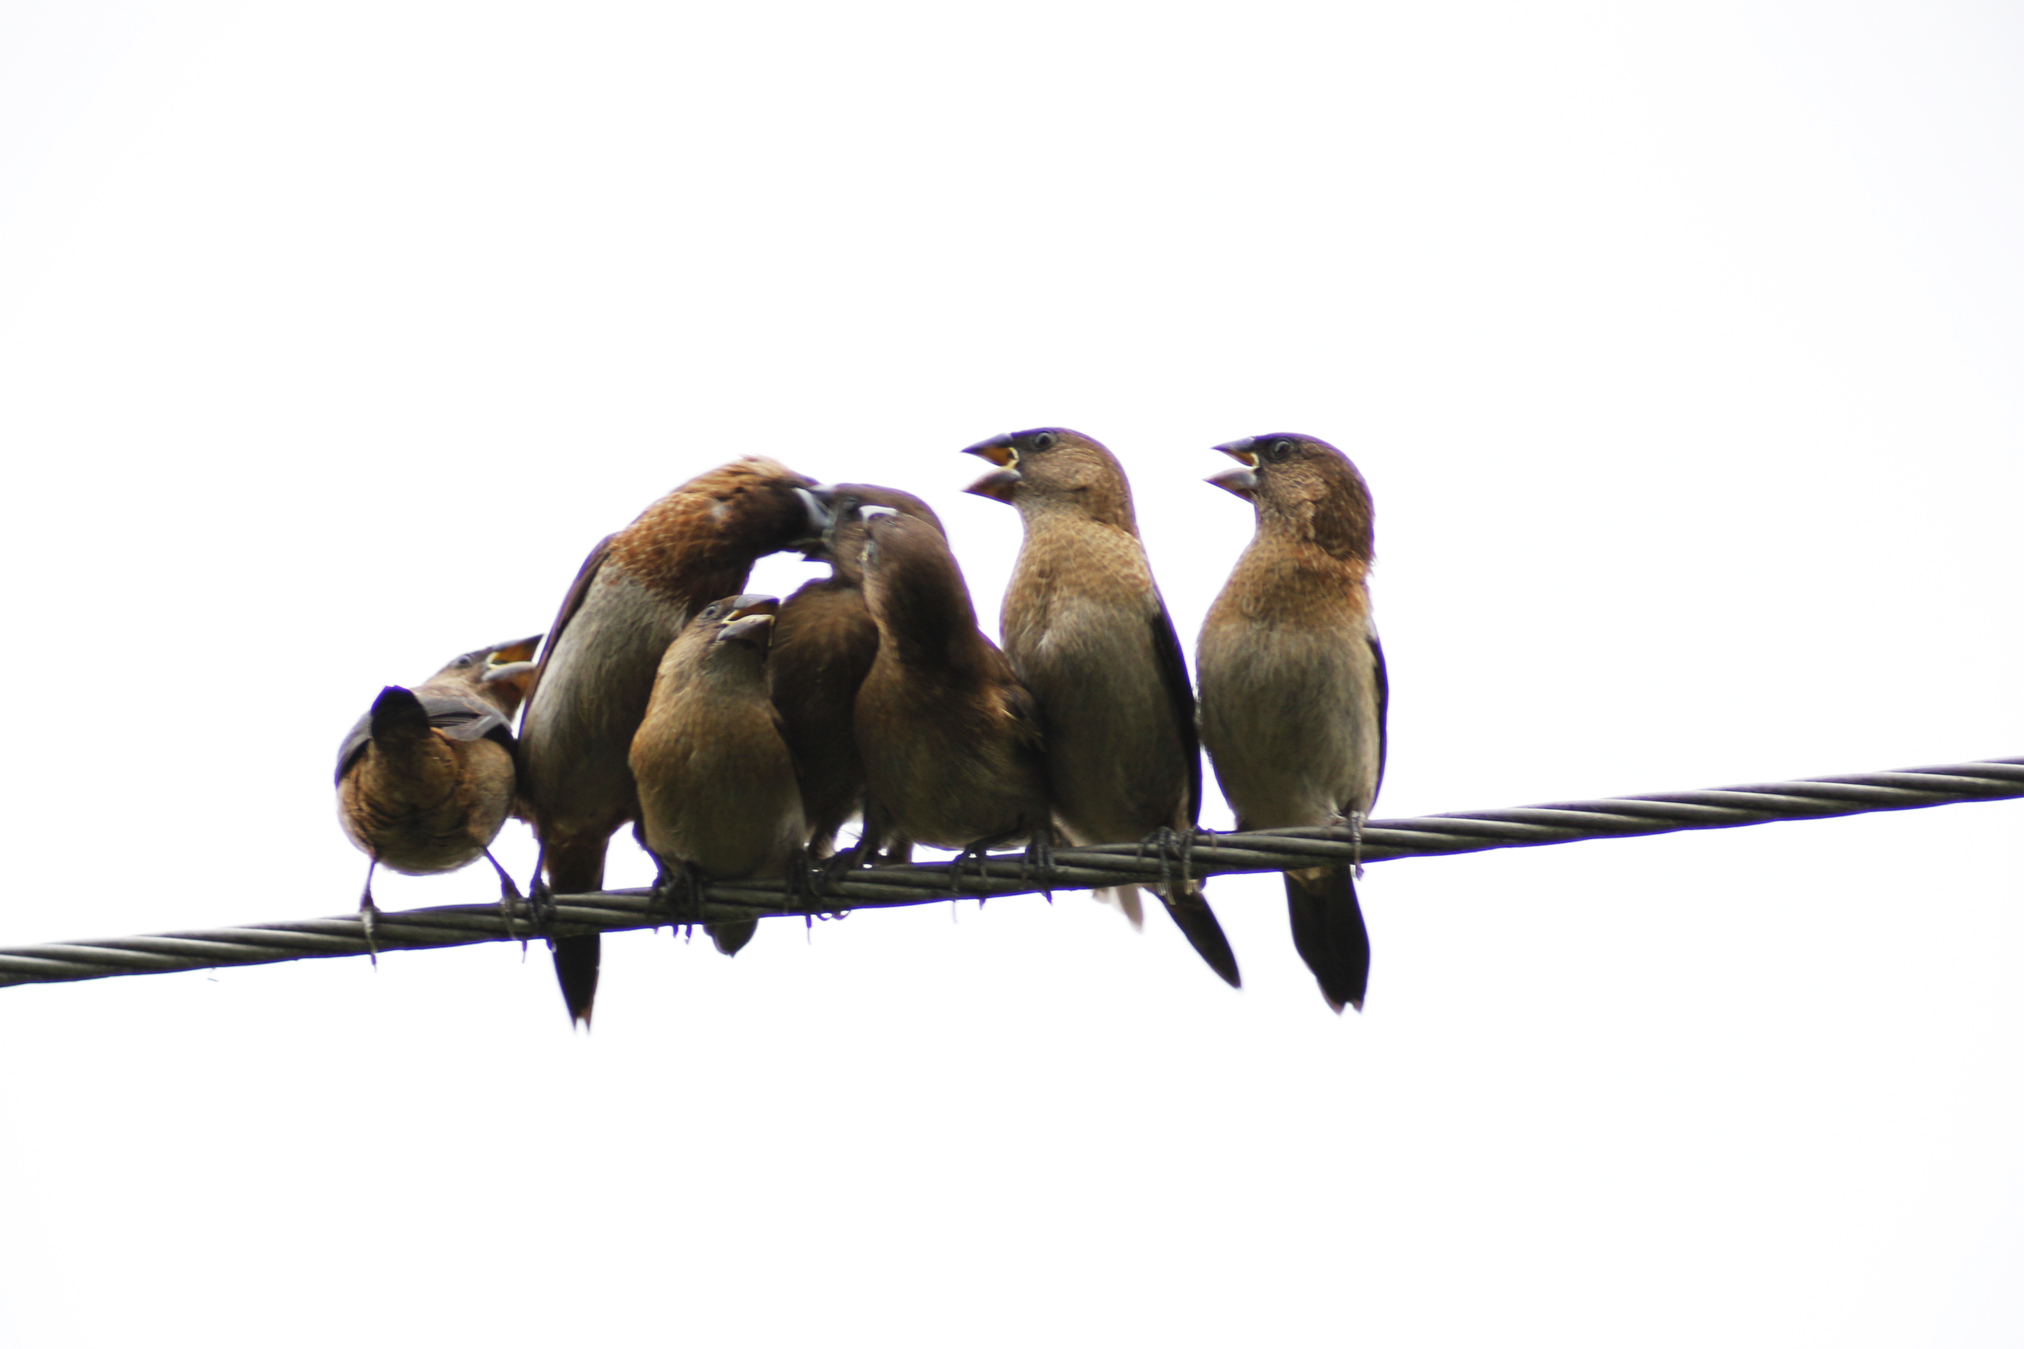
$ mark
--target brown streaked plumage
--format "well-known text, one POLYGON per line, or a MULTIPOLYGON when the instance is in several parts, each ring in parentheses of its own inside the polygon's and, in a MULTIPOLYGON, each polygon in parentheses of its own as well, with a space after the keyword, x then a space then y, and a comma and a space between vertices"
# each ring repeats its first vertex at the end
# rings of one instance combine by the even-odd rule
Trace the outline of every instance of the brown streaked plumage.
MULTIPOLYGON (((805 855, 806 830, 794 765, 767 689, 767 651, 779 603, 771 596, 741 595, 707 605, 668 648, 661 661, 647 711, 631 745, 629 760, 639 790, 641 839, 662 868, 663 884, 682 888, 697 880, 785 876, 805 855)), ((731 956, 753 937, 757 921, 708 924, 719 951, 731 956)))
POLYGON ((417 687, 387 686, 341 743, 335 779, 340 822, 348 838, 371 858, 361 902, 370 929, 372 872, 380 864, 403 874, 420 875, 455 871, 483 856, 499 871, 505 899, 517 896, 517 887, 488 851, 513 806, 515 781, 510 721, 531 682, 537 636, 480 649, 457 657, 417 687))
MULTIPOLYGON (((809 532, 808 512, 795 491, 811 481, 769 459, 749 457, 703 473, 656 502, 627 527, 599 544, 579 571, 543 648, 539 673, 523 717, 520 740, 520 806, 541 844, 549 893, 580 893, 600 888, 608 838, 637 814, 637 795, 628 757, 667 648, 698 609, 720 596, 740 593, 756 558, 791 546, 809 532)), ((573 1019, 588 1024, 594 1003, 600 943, 595 935, 555 941, 556 968, 573 1019)))
POLYGON ((783 734, 797 766, 811 852, 827 857, 842 826, 862 812, 865 776, 854 727, 855 698, 878 653, 878 630, 863 600, 861 556, 864 538, 863 520, 855 508, 860 504, 886 505, 943 531, 940 521, 925 503, 906 492, 865 484, 840 484, 820 489, 833 519, 820 540, 812 541, 806 555, 831 562, 832 575, 803 584, 780 608, 766 665, 773 703, 781 715, 783 734))
MULTIPOLYGON (((1195 704, 1181 649, 1140 540, 1128 481, 1119 462, 1101 443, 1066 428, 1037 428, 988 440, 965 450, 1000 466, 968 490, 1015 506, 1023 521, 1024 537, 1000 615, 1004 649, 1023 684, 1038 702, 1047 738, 1048 781, 1055 819, 1073 844, 1123 843, 1192 832, 1199 817, 1201 775, 1195 704)), ((1241 986, 1237 962, 1198 882, 1191 881, 1159 897, 1198 954, 1231 986, 1241 986)), ((1117 899, 1137 921, 1137 887, 1125 887, 1117 899)))
POLYGON ((1002 652, 982 635, 960 571, 940 532, 927 522, 876 506, 860 508, 865 518, 864 597, 880 634, 878 653, 856 699, 855 726, 866 774, 864 856, 877 847, 916 843, 966 850, 1024 836, 1035 853, 1045 853, 1051 841, 1043 741, 1035 706, 1002 652))
MULTIPOLYGON (((1372 807, 1384 772, 1388 683, 1365 582, 1374 557, 1372 500, 1361 474, 1339 450, 1312 437, 1274 433, 1217 446, 1242 466, 1208 479, 1254 504, 1257 531, 1207 616, 1198 647, 1202 739, 1241 830, 1348 823, 1358 829, 1372 807)), ((1295 944, 1333 1009, 1363 1006, 1371 950, 1349 865, 1287 872, 1285 883, 1295 944)))

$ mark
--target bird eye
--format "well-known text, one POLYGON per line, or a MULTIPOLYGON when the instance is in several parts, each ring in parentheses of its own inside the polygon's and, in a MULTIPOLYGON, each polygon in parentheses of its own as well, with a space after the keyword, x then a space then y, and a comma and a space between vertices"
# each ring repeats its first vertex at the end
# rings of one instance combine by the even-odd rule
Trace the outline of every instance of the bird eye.
POLYGON ((474 663, 474 657, 468 654, 459 657, 452 663, 454 668, 467 668, 474 663))
POLYGON ((703 618, 712 620, 718 617, 721 609, 721 605, 717 603, 713 603, 706 608, 703 614, 703 618))
POLYGON ((1037 434, 1032 438, 1031 445, 1032 450, 1036 452, 1043 451, 1050 449, 1057 443, 1057 437, 1051 432, 1044 431, 1037 434))
POLYGON ((1265 455, 1270 462, 1282 462, 1291 454, 1294 448, 1293 443, 1289 440, 1281 439, 1272 443, 1265 455))

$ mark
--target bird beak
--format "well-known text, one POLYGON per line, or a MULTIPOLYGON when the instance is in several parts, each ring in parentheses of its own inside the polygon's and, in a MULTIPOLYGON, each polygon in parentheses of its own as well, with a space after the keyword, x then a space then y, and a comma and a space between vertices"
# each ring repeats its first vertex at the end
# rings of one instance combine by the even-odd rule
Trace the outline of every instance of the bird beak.
POLYGON ((813 490, 797 486, 792 490, 802 503, 805 514, 805 535, 790 546, 802 550, 806 555, 815 556, 822 552, 835 522, 833 513, 826 503, 827 488, 819 486, 813 490))
POLYGON ((488 666, 500 666, 510 663, 527 661, 532 659, 542 639, 541 633, 531 637, 508 643, 503 643, 491 650, 488 660, 488 666))
POLYGON ((527 660, 490 664, 480 676, 480 684, 491 684, 504 681, 516 683, 526 676, 530 676, 538 668, 535 662, 527 660))
POLYGON ((985 475, 966 488, 965 492, 994 500, 1009 505, 1013 503, 1013 493, 1022 476, 1016 468, 1004 467, 985 475))
POLYGON ((479 682, 485 684, 507 681, 520 685, 524 693, 526 682, 536 668, 533 657, 542 639, 541 634, 524 639, 499 645, 490 651, 479 682))
POLYGON ((1238 461, 1241 466, 1209 477, 1205 481, 1247 500, 1251 500, 1258 486, 1256 471, 1258 464, 1254 436, 1218 445, 1214 448, 1238 461))
POLYGON ((983 458, 1001 468, 1016 468, 1019 457, 1011 435, 1006 434, 967 447, 960 452, 983 458))
POLYGON ((1252 499, 1258 484, 1257 476, 1251 469, 1237 468, 1207 477, 1205 481, 1247 500, 1252 499))
POLYGON ((1246 437, 1215 446, 1215 449, 1235 459, 1246 467, 1255 470, 1258 466, 1258 457, 1255 449, 1256 437, 1246 437))
POLYGON ((770 643, 770 632, 775 620, 773 613, 756 613, 730 621, 721 627, 714 640, 718 642, 737 641, 749 642, 763 649, 770 643))
POLYGON ((780 601, 775 596, 756 594, 739 595, 731 601, 731 610, 726 617, 726 621, 734 621, 755 614, 764 614, 771 615, 777 613, 780 601))
POLYGON ((752 594, 739 596, 731 602, 731 610, 722 621, 714 641, 744 641, 757 645, 763 650, 770 642, 770 632, 779 607, 778 598, 771 596, 752 594))

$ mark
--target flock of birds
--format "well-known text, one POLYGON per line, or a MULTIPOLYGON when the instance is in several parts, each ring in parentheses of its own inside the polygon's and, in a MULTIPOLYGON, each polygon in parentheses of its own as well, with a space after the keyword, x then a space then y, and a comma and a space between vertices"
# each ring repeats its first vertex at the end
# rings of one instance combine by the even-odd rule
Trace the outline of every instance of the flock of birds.
MULTIPOLYGON (((1384 766, 1387 682, 1365 583, 1373 555, 1373 508, 1366 482, 1340 450, 1304 434, 1254 436, 1215 447, 1239 463, 1207 481, 1252 503, 1257 531, 1208 614, 1197 647, 1198 698, 1138 534, 1129 486, 1118 460, 1091 437, 1044 427, 970 445, 993 469, 966 490, 1017 508, 1025 534, 1001 612, 1001 649, 980 632, 966 585, 933 510, 911 494, 866 484, 820 485, 767 458, 746 457, 685 482, 590 552, 547 634, 465 653, 416 688, 387 686, 342 744, 336 774, 341 823, 370 860, 361 908, 371 932, 373 868, 428 875, 491 860, 510 903, 519 892, 488 848, 510 814, 528 821, 539 842, 535 898, 600 890, 608 841, 627 822, 660 865, 659 893, 671 903, 708 881, 772 876, 819 888, 821 869, 907 858, 914 843, 972 852, 1021 840, 1042 867, 1054 842, 1172 844, 1197 830, 1204 746, 1241 830, 1346 823, 1359 829, 1375 799, 1384 766), (741 593, 757 558, 796 550, 833 568, 786 600, 741 593), (855 846, 837 855, 837 832, 855 817, 863 831, 855 846)), ((1371 952, 1349 865, 1285 872, 1293 940, 1332 1009, 1363 1004, 1371 952)), ((1232 987, 1241 983, 1236 960, 1197 878, 1150 887, 1196 951, 1232 987)), ((590 934, 551 943, 570 1016, 588 1025, 597 985, 600 938, 590 934)), ((708 925, 718 949, 734 955, 757 928, 750 920, 708 925)), ((1106 895, 1139 922, 1137 887, 1106 895)))

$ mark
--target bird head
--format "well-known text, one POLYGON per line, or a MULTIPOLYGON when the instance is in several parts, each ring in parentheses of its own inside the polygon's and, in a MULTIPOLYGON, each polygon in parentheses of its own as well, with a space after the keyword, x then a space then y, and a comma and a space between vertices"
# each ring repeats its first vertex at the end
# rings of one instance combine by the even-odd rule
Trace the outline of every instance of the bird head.
POLYGON ((1332 445, 1312 437, 1288 433, 1274 433, 1227 442, 1213 447, 1237 461, 1238 467, 1209 477, 1206 481, 1253 503, 1261 531, 1288 532, 1337 556, 1370 560, 1373 552, 1373 506, 1368 486, 1352 462, 1332 445))

